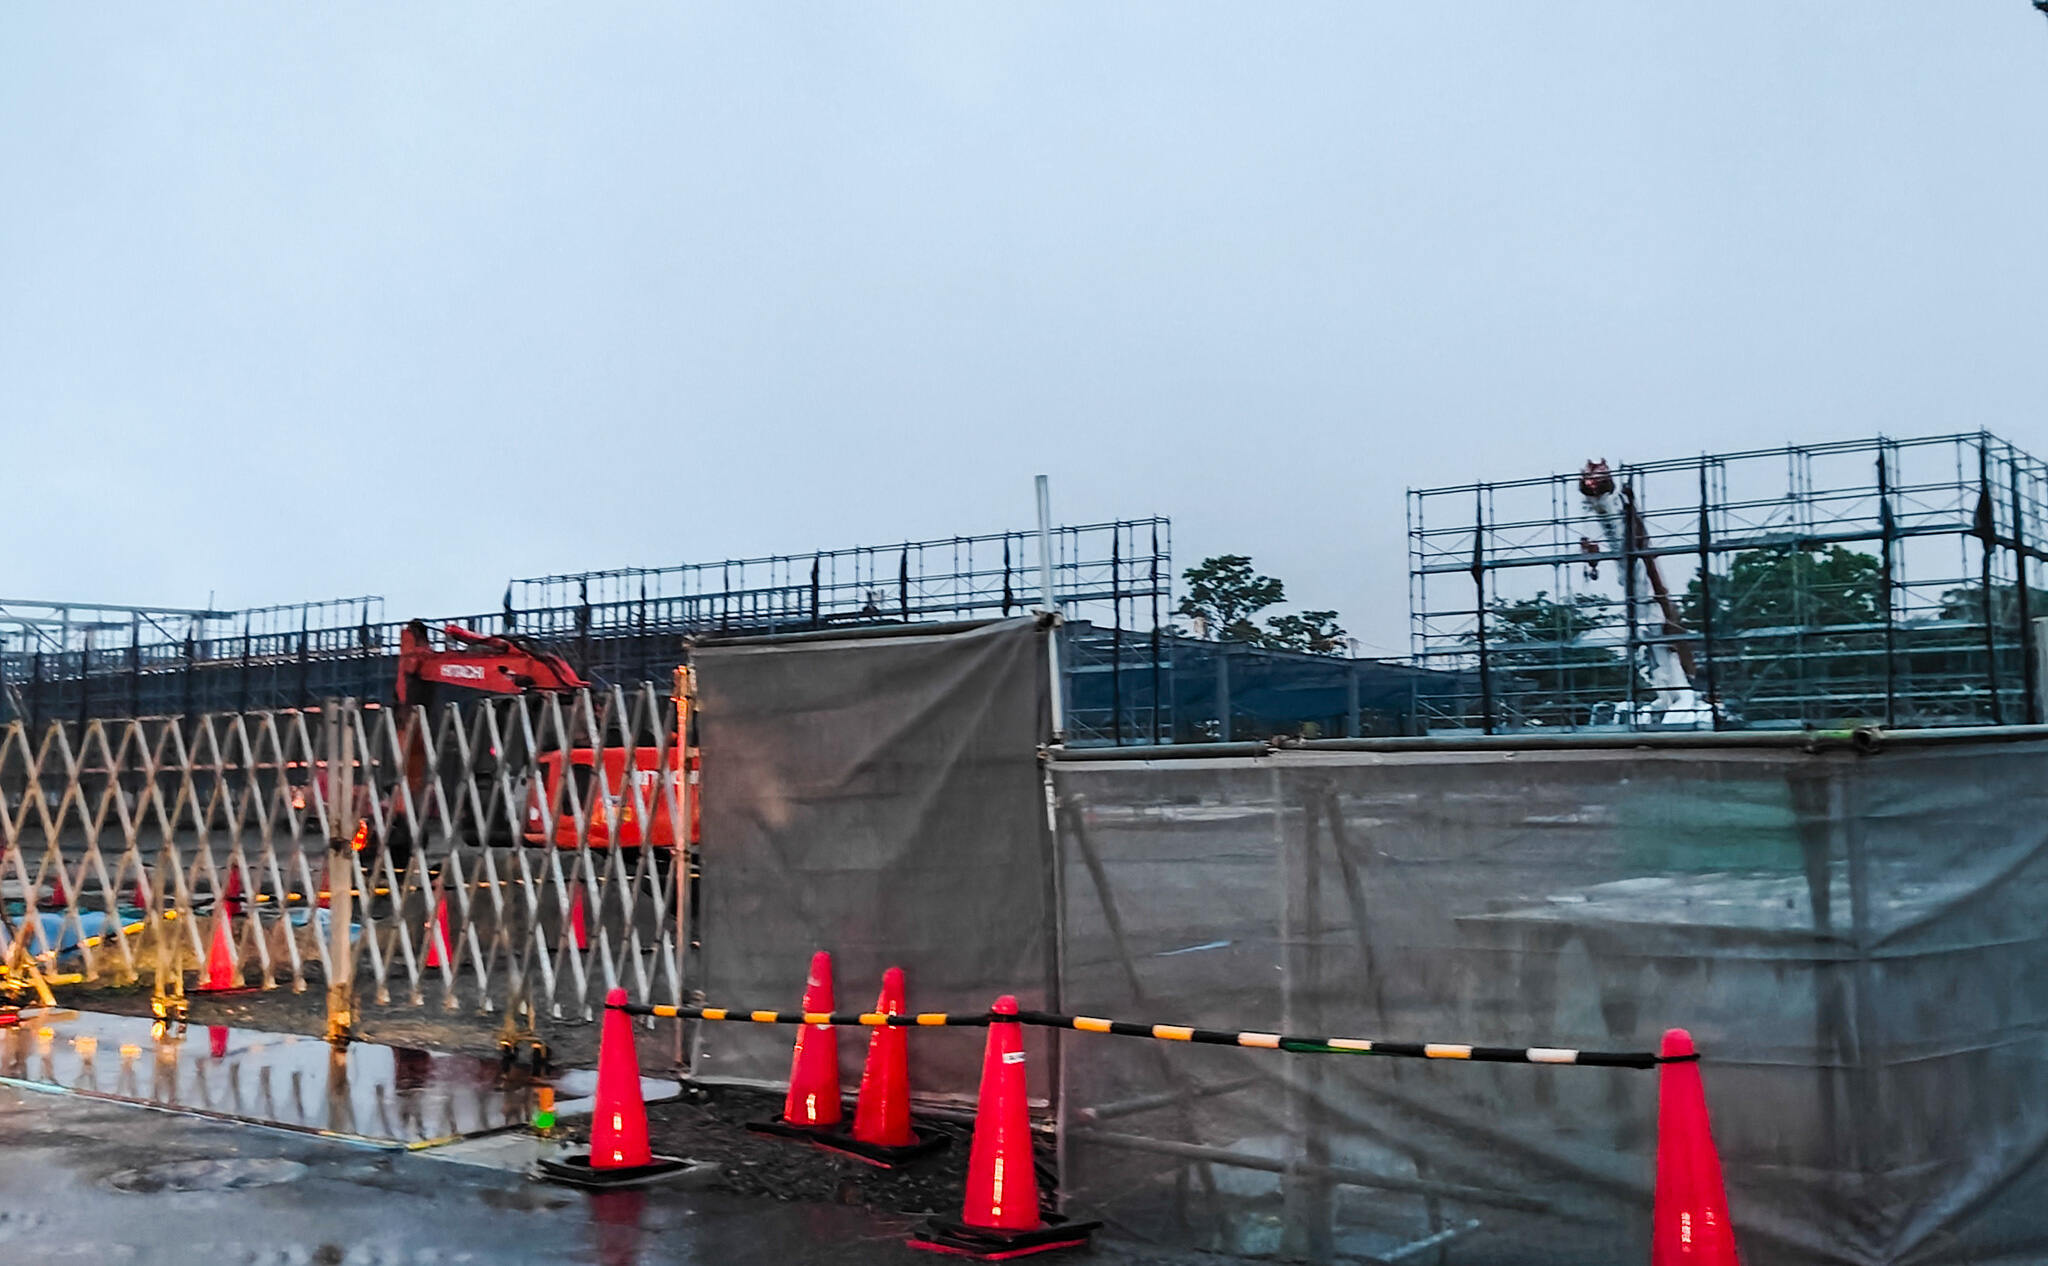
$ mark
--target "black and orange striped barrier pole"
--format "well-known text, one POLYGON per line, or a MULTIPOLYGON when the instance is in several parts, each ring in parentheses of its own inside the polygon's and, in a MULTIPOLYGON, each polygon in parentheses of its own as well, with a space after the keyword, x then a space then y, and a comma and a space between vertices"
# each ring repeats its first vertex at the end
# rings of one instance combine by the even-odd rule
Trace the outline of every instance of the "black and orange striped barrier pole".
MULTIPOLYGON (((1697 1055, 1665 1056, 1652 1051, 1622 1052, 1550 1047, 1505 1047, 1455 1043, 1400 1042, 1347 1037, 1289 1035, 1255 1031, 1232 1031, 1020 1010, 1014 1021, 1027 1025, 1092 1033, 1309 1054, 1349 1054, 1456 1061, 1653 1069, 1664 1063, 1697 1061, 1697 1055)), ((894 1015, 875 1013, 818 1013, 695 1006, 628 1004, 621 1009, 636 1015, 701 1021, 875 1027, 987 1027, 991 1021, 990 1013, 921 1013, 894 1015)))

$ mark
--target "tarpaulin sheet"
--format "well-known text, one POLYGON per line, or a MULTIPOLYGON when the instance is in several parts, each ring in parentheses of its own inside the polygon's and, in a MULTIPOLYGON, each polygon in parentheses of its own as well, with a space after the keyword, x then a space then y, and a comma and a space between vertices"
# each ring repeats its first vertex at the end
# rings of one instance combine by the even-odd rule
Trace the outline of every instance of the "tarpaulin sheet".
MULTIPOLYGON (((703 989, 712 1004, 797 1008, 812 951, 833 952, 840 1011, 872 1008, 886 966, 904 967, 910 1010, 983 1013, 999 993, 1014 993, 1026 1008, 1046 1006, 1052 974, 1052 848, 1038 753, 1047 714, 1045 636, 1028 617, 950 634, 704 647, 696 651, 703 796, 702 897, 703 989)), ((740 1023, 699 1025, 695 1064, 704 1077, 773 1083, 788 1079, 793 1029, 740 1023)), ((914 1032, 911 1057, 914 1093, 973 1097, 979 1073, 983 1033, 972 1028, 914 1032)), ((856 1086, 867 1035, 850 1029, 839 1040, 846 1086, 856 1086)), ((1042 1060, 1033 1060, 1041 1098, 1051 1085, 1042 1060)))
MULTIPOLYGON (((1403 1040, 1645 1051, 1671 1026, 1695 1034, 1741 1247, 1750 1266, 2048 1261, 2048 855, 2048 747, 2008 742, 1835 754, 1727 750, 1393 754, 1290 752, 1263 759, 1056 763, 1067 1011, 1213 1027, 1403 1040)), ((1063 1034, 1063 1176, 1070 1207, 1143 1239, 1278 1256, 1529 1266, 1648 1261, 1656 1104, 1655 1072, 1297 1054, 1063 1034)))

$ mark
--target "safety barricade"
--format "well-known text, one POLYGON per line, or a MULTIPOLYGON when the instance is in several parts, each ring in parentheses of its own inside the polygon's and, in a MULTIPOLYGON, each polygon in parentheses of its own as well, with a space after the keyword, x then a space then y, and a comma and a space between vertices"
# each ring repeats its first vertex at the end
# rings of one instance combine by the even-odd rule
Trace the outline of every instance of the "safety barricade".
MULTIPOLYGON (((1005 995, 983 1013, 903 1012, 901 972, 893 967, 875 1011, 843 1013, 831 1010, 830 958, 821 951, 814 959, 802 1011, 632 1003, 617 995, 607 1009, 627 1015, 685 1020, 801 1026, 784 1118, 757 1128, 801 1138, 878 1163, 893 1163, 845 1145, 853 1136, 872 1144, 877 1126, 860 1129, 861 1117, 876 1121, 900 1109, 869 1098, 871 1084, 884 1084, 907 1105, 908 1086, 898 1031, 916 1028, 988 1028, 962 1215, 958 1220, 931 1218, 911 1239, 914 1247, 991 1260, 1083 1245, 1096 1224, 1064 1220, 1040 1207, 1024 1081, 1023 1027, 1314 1055, 1352 1055, 1440 1061, 1657 1070, 1660 1074, 1658 1140, 1653 1208, 1652 1266, 1736 1266, 1737 1258, 1718 1152, 1712 1140, 1697 1050, 1685 1029, 1669 1030, 1657 1051, 1609 1051, 1547 1046, 1514 1047, 1222 1030, 1025 1010, 1005 995), (852 1137, 841 1129, 836 1050, 806 1041, 842 1027, 875 1029, 852 1137)), ((909 1131, 906 1105, 899 1134, 909 1131)))

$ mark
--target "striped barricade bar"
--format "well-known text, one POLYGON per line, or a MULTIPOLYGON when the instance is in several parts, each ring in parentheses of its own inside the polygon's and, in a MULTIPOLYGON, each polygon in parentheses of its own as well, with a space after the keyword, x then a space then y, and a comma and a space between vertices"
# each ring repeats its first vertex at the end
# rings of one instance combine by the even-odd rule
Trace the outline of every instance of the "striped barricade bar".
MULTIPOLYGON (((1698 1061, 1698 1054, 1665 1056, 1651 1051, 1604 1051, 1554 1047, 1507 1047, 1452 1043, 1399 1042, 1347 1037, 1289 1035, 1255 1031, 1232 1031, 1020 1010, 1013 1019, 1022 1024, 1080 1032, 1309 1054, 1345 1054, 1455 1061, 1652 1069, 1666 1063, 1698 1061)), ((619 1008, 635 1015, 691 1020, 859 1027, 987 1027, 991 1014, 926 1013, 895 1015, 872 1013, 814 1013, 715 1007, 627 1004, 619 1008)))

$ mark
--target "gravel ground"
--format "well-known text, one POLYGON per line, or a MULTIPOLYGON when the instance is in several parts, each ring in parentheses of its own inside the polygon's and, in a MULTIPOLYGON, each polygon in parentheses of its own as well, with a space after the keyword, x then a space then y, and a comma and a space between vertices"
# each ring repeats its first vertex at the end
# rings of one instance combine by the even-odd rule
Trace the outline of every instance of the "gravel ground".
MULTIPOLYGON (((849 1205, 886 1213, 959 1215, 965 1188, 970 1129, 963 1124, 919 1118, 914 1127, 922 1134, 939 1134, 952 1140, 948 1148, 897 1169, 885 1169, 796 1140, 749 1132, 745 1123, 773 1119, 781 1112, 781 1097, 773 1092, 731 1087, 686 1087, 683 1099, 650 1107, 650 1131, 656 1152, 718 1162, 723 1169, 714 1189, 778 1200, 849 1205)), ((1052 1195, 1052 1139, 1041 1134, 1036 1141, 1042 1200, 1052 1195)))

